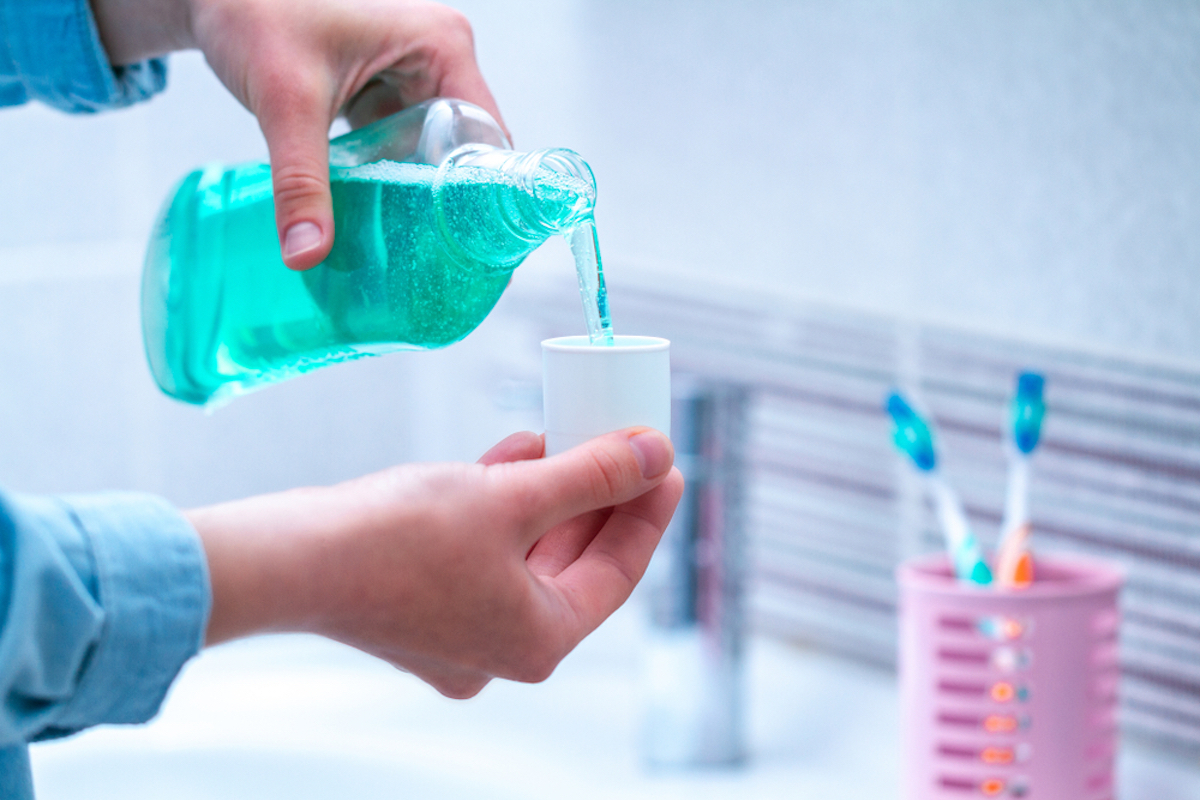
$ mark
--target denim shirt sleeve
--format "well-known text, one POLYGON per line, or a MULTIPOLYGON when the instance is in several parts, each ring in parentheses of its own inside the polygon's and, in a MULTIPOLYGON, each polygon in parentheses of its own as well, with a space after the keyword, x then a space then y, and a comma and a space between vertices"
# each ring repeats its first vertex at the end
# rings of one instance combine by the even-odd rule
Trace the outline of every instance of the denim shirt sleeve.
POLYGON ((162 90, 166 83, 166 66, 164 60, 154 59, 127 66, 112 67, 104 50, 88 0, 0 0, 0 106, 18 105, 34 99, 68 112, 92 112, 121 107, 146 99, 162 90))
POLYGON ((120 493, 54 498, 0 494, 0 788, 4 797, 28 797, 27 742, 64 736, 99 723, 141 723, 154 716, 180 667, 201 648, 211 602, 206 562, 196 533, 182 516, 163 500, 147 495, 120 493))

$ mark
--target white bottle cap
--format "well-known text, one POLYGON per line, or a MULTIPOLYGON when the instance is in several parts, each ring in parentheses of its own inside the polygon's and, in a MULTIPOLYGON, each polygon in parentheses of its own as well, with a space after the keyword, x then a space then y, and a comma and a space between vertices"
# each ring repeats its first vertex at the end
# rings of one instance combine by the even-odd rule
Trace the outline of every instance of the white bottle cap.
POLYGON ((615 336, 613 345, 593 345, 585 335, 543 340, 543 386, 545 437, 545 454, 551 457, 599 435, 634 426, 649 426, 669 435, 671 407, 669 341, 661 338, 640 336, 615 336))

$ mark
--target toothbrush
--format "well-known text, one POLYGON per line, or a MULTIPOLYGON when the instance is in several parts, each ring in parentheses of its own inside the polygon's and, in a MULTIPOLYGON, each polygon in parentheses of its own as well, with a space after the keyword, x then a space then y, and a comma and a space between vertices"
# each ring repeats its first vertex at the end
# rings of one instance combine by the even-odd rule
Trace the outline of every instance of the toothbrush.
POLYGON ((1028 547, 1031 528, 1028 509, 1028 491, 1030 475, 1030 456, 1038 444, 1045 411, 1043 396, 1045 379, 1039 373, 1025 372, 1018 376, 1016 393, 1009 409, 1007 444, 1009 471, 1001 540, 997 550, 997 563, 996 576, 999 586, 1007 588, 1023 588, 1033 581, 1032 559, 1028 547))
POLYGON ((906 455, 925 478, 927 486, 935 501, 939 521, 956 574, 960 580, 987 586, 992 580, 991 571, 983 558, 981 549, 969 526, 963 507, 957 495, 941 476, 937 469, 937 459, 930 427, 899 393, 893 392, 887 399, 886 408, 896 427, 893 440, 898 449, 906 455))

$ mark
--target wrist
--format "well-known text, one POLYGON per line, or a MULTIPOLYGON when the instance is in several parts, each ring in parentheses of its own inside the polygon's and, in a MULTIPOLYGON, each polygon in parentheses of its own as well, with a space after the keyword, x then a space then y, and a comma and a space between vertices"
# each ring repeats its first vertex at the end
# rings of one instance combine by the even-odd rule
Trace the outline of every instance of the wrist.
POLYGON ((319 632, 328 601, 322 598, 332 587, 323 572, 322 563, 328 561, 338 534, 328 515, 327 489, 301 489, 237 501, 189 511, 185 515, 200 535, 208 565, 212 595, 212 609, 205 638, 207 646, 260 633, 279 632, 319 632))
POLYGON ((132 64, 171 52, 195 48, 190 0, 90 0, 100 37, 111 63, 116 66, 132 64))

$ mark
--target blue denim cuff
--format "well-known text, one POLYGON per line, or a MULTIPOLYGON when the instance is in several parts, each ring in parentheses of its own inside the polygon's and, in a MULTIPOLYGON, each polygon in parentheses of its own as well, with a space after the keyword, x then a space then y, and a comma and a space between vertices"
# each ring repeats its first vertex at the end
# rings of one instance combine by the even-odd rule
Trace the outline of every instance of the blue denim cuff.
POLYGON ((0 798, 7 800, 34 800, 33 789, 28 750, 27 746, 23 744, 0 748, 0 798))
POLYGON ((53 728, 38 738, 48 738, 99 723, 138 723, 153 718, 182 665, 201 649, 212 601, 206 559, 197 533, 175 508, 157 497, 126 492, 61 498, 77 520, 90 546, 99 603, 104 610, 103 628, 72 697, 56 716, 53 728))
POLYGON ((112 67, 102 44, 88 0, 0 0, 0 105, 13 105, 33 98, 68 112, 93 112, 126 106, 148 98, 162 90, 166 83, 166 65, 162 59, 154 59, 123 67, 112 67))

